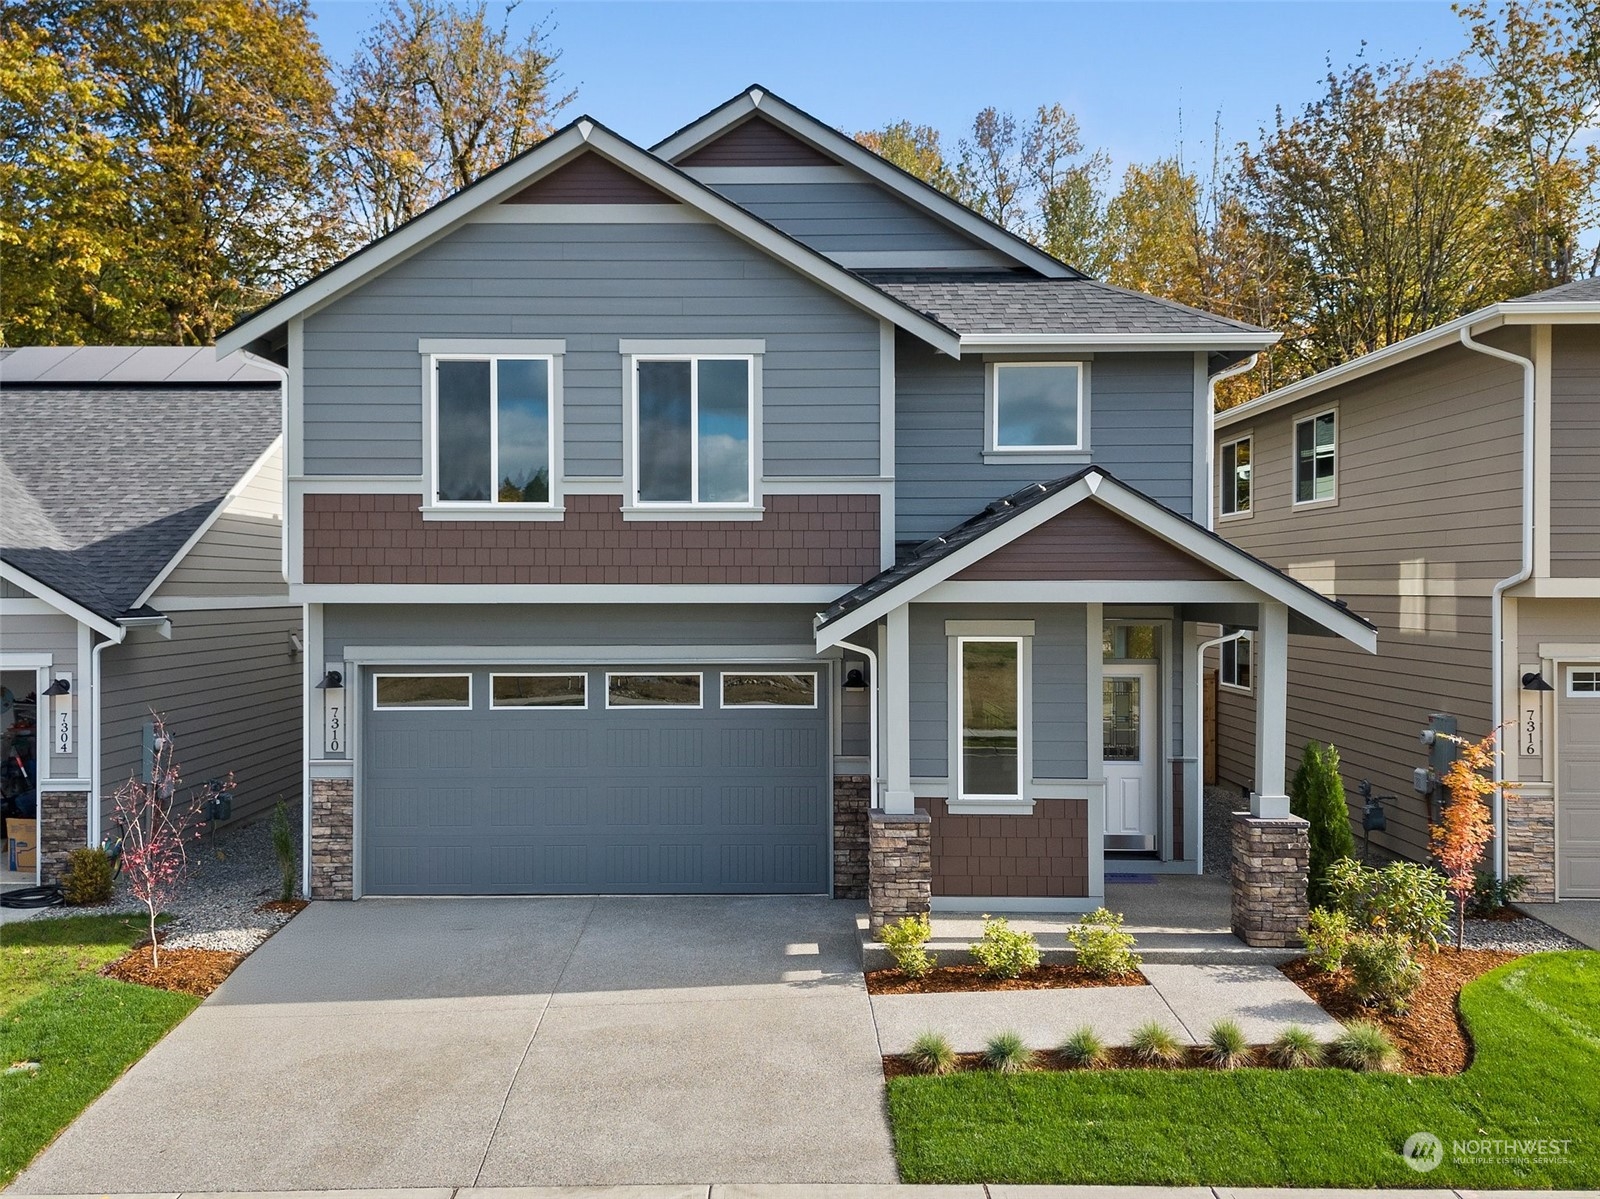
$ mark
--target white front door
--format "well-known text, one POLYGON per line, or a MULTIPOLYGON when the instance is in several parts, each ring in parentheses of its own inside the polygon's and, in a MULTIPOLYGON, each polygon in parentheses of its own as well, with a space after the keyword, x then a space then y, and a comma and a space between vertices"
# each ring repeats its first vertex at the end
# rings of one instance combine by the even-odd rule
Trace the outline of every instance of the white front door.
POLYGON ((1103 745, 1105 782, 1105 848, 1117 850, 1154 850, 1158 833, 1159 767, 1156 708, 1157 666, 1106 664, 1103 676, 1103 745))

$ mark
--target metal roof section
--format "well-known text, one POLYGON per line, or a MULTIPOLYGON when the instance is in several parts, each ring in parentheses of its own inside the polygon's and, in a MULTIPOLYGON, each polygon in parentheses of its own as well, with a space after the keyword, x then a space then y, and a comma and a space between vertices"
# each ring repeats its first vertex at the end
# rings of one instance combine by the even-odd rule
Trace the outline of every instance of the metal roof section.
POLYGON ((248 384, 279 385, 278 376, 236 353, 219 356, 214 347, 85 346, 81 347, 28 347, 0 350, 0 387, 32 383, 59 384, 248 384))

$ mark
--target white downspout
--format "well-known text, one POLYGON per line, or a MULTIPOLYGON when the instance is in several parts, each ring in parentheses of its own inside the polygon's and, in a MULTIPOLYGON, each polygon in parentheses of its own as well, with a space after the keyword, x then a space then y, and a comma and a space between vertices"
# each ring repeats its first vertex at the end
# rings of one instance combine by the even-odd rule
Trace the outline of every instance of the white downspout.
POLYGON ((103 838, 101 826, 102 786, 102 726, 103 704, 102 698, 103 666, 100 654, 108 647, 119 643, 105 638, 93 647, 90 656, 90 679, 91 699, 90 706, 91 738, 90 749, 89 844, 99 846, 103 838))
MULTIPOLYGON (((1503 599, 1505 591, 1528 580, 1533 574, 1534 535, 1535 407, 1535 363, 1529 358, 1474 341, 1469 327, 1463 327, 1459 335, 1461 344, 1468 349, 1516 364, 1523 369, 1522 481, 1521 564, 1518 572, 1494 584, 1491 601, 1492 713, 1491 721, 1495 734, 1495 778, 1504 779, 1505 763, 1503 730, 1504 716, 1503 690, 1505 686, 1503 630, 1503 599)), ((1497 878, 1505 878, 1505 836, 1502 789, 1496 786, 1492 799, 1492 817, 1496 840, 1494 867, 1497 878)))
POLYGON ((1200 794, 1197 798, 1200 806, 1200 818, 1197 824, 1198 831, 1195 855, 1200 874, 1204 871, 1205 802, 1204 759, 1205 732, 1204 713, 1205 671, 1205 658, 1208 651, 1230 641, 1235 641, 1248 634, 1246 630, 1241 630, 1203 642, 1196 647, 1196 681, 1194 698, 1198 739, 1194 752, 1200 764, 1200 794))
POLYGON ((1207 530, 1214 530, 1214 518, 1215 456, 1216 434, 1215 426, 1216 408, 1215 388, 1218 383, 1248 372, 1256 366, 1260 356, 1259 351, 1242 362, 1209 377, 1207 392, 1208 414, 1207 427, 1208 433, 1204 450, 1207 478, 1206 501, 1203 523, 1207 530))
POLYGON ((879 784, 878 710, 879 688, 878 660, 875 651, 854 643, 838 642, 840 648, 858 653, 867 659, 869 668, 869 774, 871 778, 871 807, 880 807, 879 784))

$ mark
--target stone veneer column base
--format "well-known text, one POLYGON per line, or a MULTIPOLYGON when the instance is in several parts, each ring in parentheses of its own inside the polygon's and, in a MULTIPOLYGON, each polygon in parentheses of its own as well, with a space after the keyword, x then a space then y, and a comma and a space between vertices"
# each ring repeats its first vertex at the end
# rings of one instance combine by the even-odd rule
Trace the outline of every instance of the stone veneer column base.
POLYGON ((1556 864, 1555 801, 1553 793, 1546 795, 1521 792, 1506 795, 1504 805, 1506 872, 1508 876, 1521 875, 1529 881, 1521 897, 1531 902, 1552 902, 1556 900, 1555 871, 1556 864))
POLYGON ((348 778, 312 778, 311 783, 310 899, 319 900, 348 900, 353 898, 353 780, 348 778))
POLYGON ((1246 812, 1235 812, 1232 817, 1232 932, 1249 946, 1284 948, 1299 945, 1299 931, 1308 918, 1309 823, 1300 817, 1256 818, 1246 812))
POLYGON ((930 910, 932 873, 931 820, 927 812, 921 810, 907 814, 889 814, 879 810, 871 810, 868 823, 869 875, 868 882, 869 930, 875 937, 884 925, 906 916, 926 913, 930 910))
POLYGON ((840 899, 861 899, 866 897, 868 880, 868 813, 871 803, 872 780, 867 775, 838 775, 833 778, 833 897, 840 899))
POLYGON ((71 854, 88 843, 88 793, 83 791, 41 791, 38 795, 38 857, 40 883, 60 883, 71 854))

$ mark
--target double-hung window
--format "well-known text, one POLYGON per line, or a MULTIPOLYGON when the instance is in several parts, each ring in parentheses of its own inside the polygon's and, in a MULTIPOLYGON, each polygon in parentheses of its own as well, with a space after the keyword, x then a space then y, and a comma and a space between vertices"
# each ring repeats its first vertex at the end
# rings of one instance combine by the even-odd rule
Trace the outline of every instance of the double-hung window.
POLYGON ((1219 652, 1219 682, 1224 686, 1248 692, 1253 689, 1253 640, 1250 634, 1244 633, 1233 639, 1222 643, 1219 652))
POLYGON ((483 506, 488 508, 547 509, 552 507, 554 421, 552 360, 550 356, 436 355, 432 359, 433 506, 483 506))
POLYGON ((1335 500, 1337 493, 1337 420, 1335 411, 1330 410, 1295 422, 1294 504, 1301 504, 1335 500))
POLYGON ((1085 368, 1082 362, 994 363, 989 367, 989 425, 987 450, 999 453, 1074 453, 1088 450, 1085 405, 1085 368))
POLYGON ((750 507, 754 504, 755 487, 753 359, 749 356, 674 355, 634 357, 634 504, 639 507, 750 507))
POLYGON ((1247 436, 1221 444, 1219 456, 1220 473, 1219 490, 1219 509, 1222 516, 1242 516, 1250 514, 1252 497, 1252 439, 1247 436))

